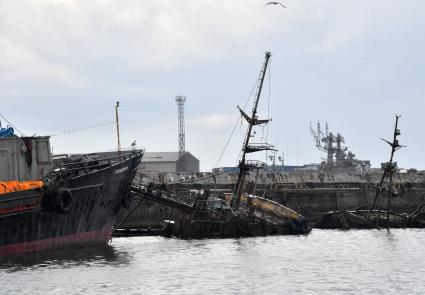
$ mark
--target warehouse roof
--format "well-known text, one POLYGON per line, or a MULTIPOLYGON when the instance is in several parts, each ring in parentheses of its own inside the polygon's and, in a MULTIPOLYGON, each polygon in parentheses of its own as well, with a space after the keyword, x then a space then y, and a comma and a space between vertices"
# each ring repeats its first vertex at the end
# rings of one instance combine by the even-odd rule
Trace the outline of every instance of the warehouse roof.
MULTIPOLYGON (((142 159, 142 163, 153 163, 164 162, 162 163, 169 162, 176 162, 182 157, 186 155, 189 155, 197 159, 197 158, 193 156, 190 152, 187 151, 181 154, 178 152, 144 152, 144 155, 142 159)), ((99 158, 103 158, 115 156, 119 153, 115 151, 111 151, 113 152, 102 152, 94 153, 92 154, 96 154, 99 158)), ((142 150, 137 150, 142 152, 144 151, 142 150)), ((128 151, 124 151, 126 152, 130 152, 130 150, 128 151)))
POLYGON ((145 153, 142 159, 142 162, 175 162, 179 160, 182 156, 188 153, 191 154, 188 152, 184 152, 186 153, 181 154, 178 152, 145 152, 145 153))

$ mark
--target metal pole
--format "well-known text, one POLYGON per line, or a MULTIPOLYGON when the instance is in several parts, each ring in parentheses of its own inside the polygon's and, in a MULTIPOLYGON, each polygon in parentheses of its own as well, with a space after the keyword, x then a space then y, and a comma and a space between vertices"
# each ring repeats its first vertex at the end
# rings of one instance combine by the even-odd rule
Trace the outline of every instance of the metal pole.
POLYGON ((392 164, 395 152, 395 151, 401 147, 398 143, 397 138, 397 136, 401 134, 400 133, 398 129, 398 121, 401 116, 402 115, 396 115, 396 119, 393 136, 393 140, 392 143, 389 142, 385 140, 391 147, 391 153, 390 160, 388 164, 385 168, 380 182, 376 191, 376 194, 371 207, 370 210, 374 210, 373 209, 376 203, 378 197, 381 192, 383 183, 387 176, 389 174, 392 180, 392 164))
POLYGON ((176 100, 178 107, 178 136, 179 150, 179 154, 184 154, 185 150, 185 131, 184 120, 185 122, 184 115, 184 105, 186 98, 185 96, 176 96, 175 100, 176 100))
POLYGON ((393 175, 395 171, 393 170, 396 170, 392 167, 393 157, 396 150, 396 149, 400 148, 399 143, 398 145, 397 137, 400 133, 398 129, 398 122, 400 115, 396 115, 396 124, 395 122, 393 141, 392 148, 392 152, 389 166, 391 170, 390 169, 389 176, 389 189, 388 193, 387 212, 387 227, 389 230, 390 226, 390 222, 389 222, 391 198, 393 194, 394 189, 393 188, 393 175))
POLYGON ((118 149, 117 149, 119 153, 121 150, 120 138, 119 125, 119 118, 118 111, 119 105, 119 101, 117 101, 116 104, 115 108, 116 114, 116 121, 117 137, 118 149))
POLYGON ((242 189, 245 179, 248 170, 245 164, 246 154, 246 148, 248 147, 251 136, 252 128, 253 128, 257 113, 257 109, 266 73, 269 60, 271 56, 271 52, 265 52, 265 60, 261 70, 259 82, 256 95, 253 106, 251 118, 245 138, 242 150, 242 155, 241 160, 239 164, 239 169, 240 169, 234 193, 234 197, 232 198, 231 205, 232 208, 237 210, 239 207, 242 189))
POLYGON ((388 193, 387 208, 387 229, 391 228, 390 227, 390 220, 389 222, 390 216, 390 210, 392 193, 393 188, 392 185, 393 172, 390 172, 389 181, 389 189, 388 193))

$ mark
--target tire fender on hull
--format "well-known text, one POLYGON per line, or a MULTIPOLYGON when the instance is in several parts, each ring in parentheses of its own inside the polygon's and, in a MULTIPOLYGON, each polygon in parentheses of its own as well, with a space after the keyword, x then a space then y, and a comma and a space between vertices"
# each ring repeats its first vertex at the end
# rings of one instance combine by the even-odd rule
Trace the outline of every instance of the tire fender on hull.
POLYGON ((70 209, 72 205, 73 201, 73 196, 71 190, 63 188, 62 188, 57 191, 55 202, 56 200, 56 209, 58 213, 63 214, 67 214, 70 209))
POLYGON ((45 196, 43 202, 43 207, 49 211, 52 211, 60 214, 64 214, 68 213, 72 205, 73 201, 73 195, 71 189, 61 188, 60 189, 53 191, 48 192, 45 196))

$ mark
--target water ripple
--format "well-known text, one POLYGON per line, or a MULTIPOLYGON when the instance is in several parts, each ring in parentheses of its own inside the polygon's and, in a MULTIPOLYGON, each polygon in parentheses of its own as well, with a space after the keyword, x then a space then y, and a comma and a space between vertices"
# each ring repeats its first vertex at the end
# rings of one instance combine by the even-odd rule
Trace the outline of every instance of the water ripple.
POLYGON ((398 294, 402 293, 425 294, 425 258, 422 251, 425 240, 425 231, 416 229, 398 229, 394 230, 357 230, 349 231, 327 230, 314 230, 309 236, 280 236, 236 239, 196 240, 186 241, 156 237, 115 238, 110 246, 88 250, 78 250, 37 255, 28 255, 0 262, 0 274, 2 285, 2 294, 36 294, 41 293, 54 294, 114 294, 118 293, 133 294, 289 294, 301 293, 306 294, 398 294))

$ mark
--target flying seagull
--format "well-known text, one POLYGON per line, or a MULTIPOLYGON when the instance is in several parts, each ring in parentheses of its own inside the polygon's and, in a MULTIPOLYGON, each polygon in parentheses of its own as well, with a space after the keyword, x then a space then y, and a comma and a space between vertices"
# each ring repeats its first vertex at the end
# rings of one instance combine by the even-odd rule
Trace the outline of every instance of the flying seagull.
POLYGON ((284 8, 288 8, 286 6, 281 3, 276 1, 271 1, 273 2, 269 2, 265 5, 264 6, 264 7, 268 5, 279 5, 283 7, 284 8))

